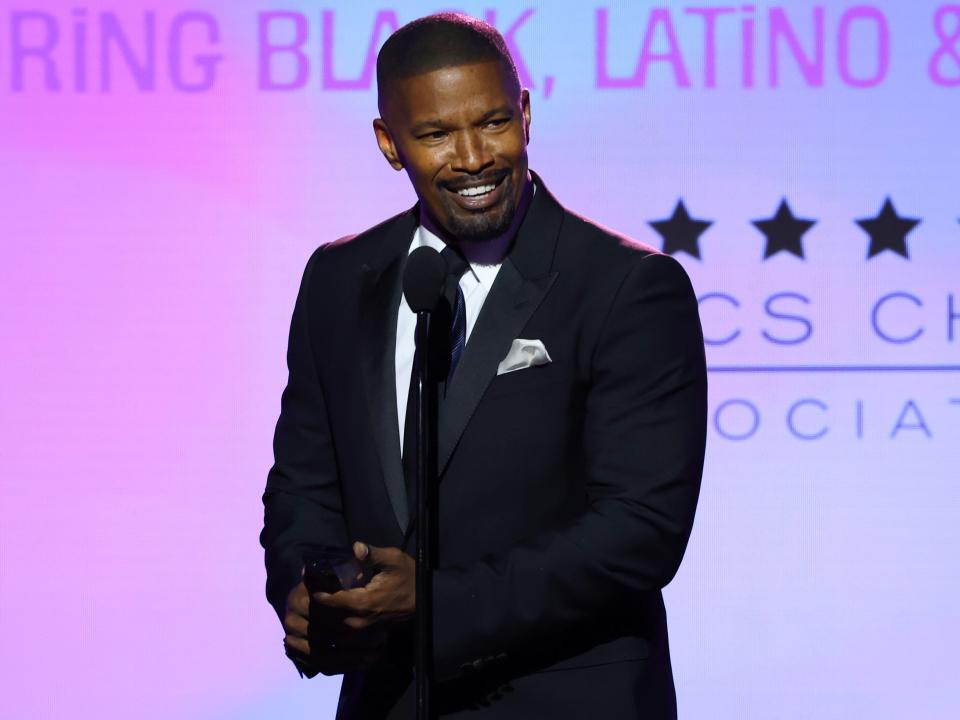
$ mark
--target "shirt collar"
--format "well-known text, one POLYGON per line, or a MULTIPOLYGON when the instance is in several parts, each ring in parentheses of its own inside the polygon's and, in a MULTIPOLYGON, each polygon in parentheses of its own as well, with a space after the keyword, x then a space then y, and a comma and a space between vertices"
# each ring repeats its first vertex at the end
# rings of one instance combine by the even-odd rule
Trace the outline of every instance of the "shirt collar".
MULTIPOLYGON (((434 233, 420 223, 417 229, 410 251, 418 247, 428 246, 440 252, 446 247, 446 243, 434 233)), ((487 264, 477 264, 468 260, 471 275, 479 284, 487 284, 492 282, 498 271, 502 261, 493 265, 487 264)), ((532 197, 536 192, 536 183, 531 183, 532 197)))
MULTIPOLYGON (((419 224, 411 249, 411 253, 414 248, 427 246, 432 248, 438 252, 442 252, 446 245, 443 240, 424 226, 419 224)), ((468 263, 470 271, 474 278, 480 283, 481 277, 472 263, 468 263)))

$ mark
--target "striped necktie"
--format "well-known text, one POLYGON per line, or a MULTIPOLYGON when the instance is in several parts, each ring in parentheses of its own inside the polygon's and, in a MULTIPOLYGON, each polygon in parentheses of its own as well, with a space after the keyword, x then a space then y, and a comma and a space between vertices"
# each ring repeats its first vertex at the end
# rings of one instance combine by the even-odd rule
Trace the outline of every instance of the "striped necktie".
POLYGON ((469 267, 468 263, 454 247, 447 245, 440 253, 446 262, 448 271, 444 294, 450 306, 452 317, 450 335, 450 361, 446 384, 450 383, 465 346, 466 335, 465 300, 459 284, 459 280, 469 267))

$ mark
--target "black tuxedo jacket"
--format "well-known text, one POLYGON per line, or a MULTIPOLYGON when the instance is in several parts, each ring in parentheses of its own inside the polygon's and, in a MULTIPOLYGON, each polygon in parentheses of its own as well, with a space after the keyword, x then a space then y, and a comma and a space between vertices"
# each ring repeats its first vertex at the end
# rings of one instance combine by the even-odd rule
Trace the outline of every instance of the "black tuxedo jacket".
MULTIPOLYGON (((678 570, 693 523, 704 457, 706 424, 706 370, 697 302, 685 271, 674 259, 565 210, 534 174, 538 189, 484 304, 439 411, 439 554, 434 583, 436 669, 442 715, 487 718, 670 718, 677 714, 661 589, 678 570), (517 337, 542 340, 553 362, 497 376, 497 366, 517 337)), ((417 206, 362 233, 319 247, 307 262, 292 317, 288 350, 289 377, 274 438, 275 459, 263 494, 266 595, 282 620, 286 595, 300 580, 302 549, 311 544, 345 545, 357 539, 380 546, 403 546, 409 515, 401 459, 395 388, 395 331, 403 268, 418 219, 417 206)), ((381 667, 344 676, 338 718, 413 718, 410 659, 401 630, 381 667)))

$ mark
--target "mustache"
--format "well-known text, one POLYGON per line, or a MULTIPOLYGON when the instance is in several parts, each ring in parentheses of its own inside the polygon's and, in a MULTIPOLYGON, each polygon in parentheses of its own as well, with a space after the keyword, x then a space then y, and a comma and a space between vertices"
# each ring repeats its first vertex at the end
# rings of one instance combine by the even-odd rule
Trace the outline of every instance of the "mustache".
POLYGON ((482 185, 493 184, 497 184, 511 175, 510 171, 506 169, 487 172, 481 175, 473 176, 468 177, 454 181, 442 181, 438 183, 441 187, 454 192, 468 188, 482 185))

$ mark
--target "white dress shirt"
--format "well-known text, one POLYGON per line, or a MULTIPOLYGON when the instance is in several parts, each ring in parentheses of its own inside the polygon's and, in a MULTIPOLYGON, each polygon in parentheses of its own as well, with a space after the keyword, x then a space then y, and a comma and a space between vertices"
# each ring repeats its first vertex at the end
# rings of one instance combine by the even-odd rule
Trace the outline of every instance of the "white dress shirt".
MULTIPOLYGON (((406 412, 406 407, 415 348, 416 315, 409 307, 405 299, 401 297, 397 321, 395 363, 397 407, 400 435, 400 446, 402 449, 406 412)), ((470 262, 468 269, 461 278, 459 284, 464 296, 466 325, 465 334, 467 344, 481 308, 501 266, 502 262, 494 264, 482 264, 470 262)), ((444 249, 445 243, 436 235, 421 224, 416 230, 408 252, 425 245, 433 248, 439 252, 444 249)))

